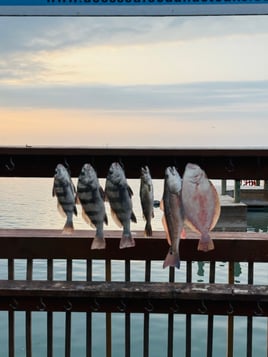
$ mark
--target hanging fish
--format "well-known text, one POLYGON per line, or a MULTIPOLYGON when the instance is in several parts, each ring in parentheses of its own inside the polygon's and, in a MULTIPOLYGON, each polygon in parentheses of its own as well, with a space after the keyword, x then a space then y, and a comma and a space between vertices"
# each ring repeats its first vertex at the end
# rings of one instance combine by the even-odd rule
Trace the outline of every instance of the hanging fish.
POLYGON ((178 172, 175 167, 167 167, 165 171, 164 189, 163 196, 160 207, 164 212, 162 221, 170 248, 163 264, 163 268, 170 266, 180 268, 180 264, 179 247, 180 238, 184 236, 183 219, 183 213, 181 201, 181 189, 182 185, 181 178, 178 172))
POLYGON ((112 217, 118 225, 119 227, 123 227, 123 231, 122 236, 120 243, 120 248, 134 247, 135 243, 130 230, 130 221, 137 222, 135 215, 132 209, 132 197, 133 193, 130 187, 128 186, 124 171, 118 162, 114 162, 110 166, 106 181, 105 190, 105 194, 110 204, 112 217))
POLYGON ((96 232, 95 237, 92 242, 91 249, 105 249, 106 245, 103 230, 104 222, 107 226, 108 222, 107 216, 105 211, 104 198, 105 196, 103 188, 100 186, 98 178, 95 169, 87 162, 82 168, 80 174, 78 178, 77 189, 77 194, 78 200, 82 206, 82 215, 85 221, 90 224, 94 228, 96 228, 96 232))
POLYGON ((198 250, 204 251, 214 250, 214 244, 208 232, 213 229, 217 222, 220 215, 220 202, 218 194, 215 188, 202 169, 197 164, 187 163, 183 177, 182 192, 182 200, 186 223, 191 229, 201 234, 200 240, 198 246, 198 250))
POLYGON ((143 216, 146 221, 145 230, 145 236, 149 237, 153 235, 152 234, 151 219, 154 218, 154 209, 153 211, 154 200, 153 185, 152 180, 148 166, 146 166, 141 168, 140 190, 140 200, 142 208, 143 216))
POLYGON ((73 214, 77 215, 77 210, 75 204, 75 187, 72 181, 69 173, 65 167, 61 164, 58 164, 55 170, 54 181, 52 195, 57 197, 58 207, 59 212, 65 217, 67 217, 65 225, 63 229, 63 233, 70 234, 74 231, 73 220, 73 214))

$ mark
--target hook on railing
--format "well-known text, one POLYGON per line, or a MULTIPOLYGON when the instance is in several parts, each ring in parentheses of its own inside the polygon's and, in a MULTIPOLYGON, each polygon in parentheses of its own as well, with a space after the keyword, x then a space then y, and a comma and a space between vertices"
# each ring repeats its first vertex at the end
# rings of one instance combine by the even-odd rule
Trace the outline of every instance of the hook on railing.
POLYGON ((64 309, 67 311, 71 311, 73 306, 72 307, 72 302, 71 304, 70 300, 67 299, 66 304, 64 304, 64 309))
POLYGON ((150 313, 153 312, 154 308, 151 302, 149 301, 148 301, 146 306, 144 306, 144 309, 148 312, 150 313))
POLYGON ((174 313, 178 313, 180 308, 176 301, 174 301, 173 305, 170 306, 170 310, 174 313))
POLYGON ((117 307, 117 309, 121 312, 125 312, 126 310, 126 305, 123 300, 120 300, 120 303, 117 307))
POLYGON ((226 171, 230 173, 235 171, 235 166, 232 159, 230 158, 229 158, 226 165, 225 164, 225 169, 228 170, 226 171))
POLYGON ((71 175, 70 165, 69 164, 66 158, 64 158, 64 165, 66 168, 69 174, 71 175))
POLYGON ((14 298, 12 298, 12 300, 10 304, 9 303, 9 307, 13 310, 16 310, 17 309, 19 304, 17 300, 14 298))
POLYGON ((44 302, 42 297, 40 297, 40 301, 38 306, 37 304, 37 309, 40 311, 45 311, 47 307, 45 303, 44 302))
POLYGON ((234 309, 231 303, 230 302, 228 303, 227 312, 226 310, 227 315, 232 315, 234 313, 234 309))
POLYGON ((6 169, 11 172, 12 171, 15 169, 15 164, 11 156, 9 159, 9 163, 5 165, 6 169))
POLYGON ((93 302, 93 305, 90 306, 92 310, 92 311, 96 312, 99 311, 100 307, 100 304, 97 302, 96 297, 93 302))
POLYGON ((257 303, 257 308, 254 312, 255 315, 257 316, 261 316, 265 313, 264 312, 261 306, 259 300, 257 303))
POLYGON ((118 160, 118 162, 123 170, 125 170, 124 164, 121 157, 119 157, 118 160))
POLYGON ((206 307, 205 302, 203 299, 201 302, 201 306, 202 307, 198 308, 198 311, 202 314, 207 314, 208 310, 207 305, 206 307))

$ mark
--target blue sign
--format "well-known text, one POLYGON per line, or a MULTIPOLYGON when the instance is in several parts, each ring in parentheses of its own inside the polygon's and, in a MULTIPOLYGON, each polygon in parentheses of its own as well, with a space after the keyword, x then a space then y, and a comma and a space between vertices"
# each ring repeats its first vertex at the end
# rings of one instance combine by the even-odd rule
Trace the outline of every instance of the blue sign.
POLYGON ((0 0, 0 16, 95 16, 115 16, 119 15, 124 16, 178 16, 227 15, 263 15, 268 14, 268 0, 0 0))

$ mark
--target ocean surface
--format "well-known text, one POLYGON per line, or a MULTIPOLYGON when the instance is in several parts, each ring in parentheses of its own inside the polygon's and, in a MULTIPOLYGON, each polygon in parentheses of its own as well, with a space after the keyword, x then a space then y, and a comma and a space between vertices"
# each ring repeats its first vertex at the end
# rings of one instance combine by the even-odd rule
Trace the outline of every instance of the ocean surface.
MULTIPOLYGON (((52 189, 53 179, 41 178, 0 178, 1 209, 0 220, 0 228, 21 228, 62 229, 65 220, 57 210, 56 198, 52 196, 52 189)), ((158 314, 151 314, 150 321, 150 356, 157 357, 166 356, 167 346, 167 316, 158 314)), ((46 357, 46 314, 41 312, 34 312, 32 316, 33 330, 33 357, 46 357)), ((192 357, 206 357, 206 336, 207 316, 192 316, 192 322, 192 357)), ((85 356, 85 337, 86 315, 79 313, 72 313, 72 355, 79 357, 85 356)), ((259 317, 253 317, 254 332, 253 337, 253 357, 267 357, 267 318, 259 317)), ((124 357, 124 314, 112 314, 112 347, 113 357, 124 357)), ((143 356, 143 314, 131 314, 131 356, 143 356)), ((105 314, 99 313, 93 313, 93 356, 100 357, 105 356, 104 330, 105 322, 105 314)), ((226 328, 227 316, 215 316, 214 323, 214 346, 213 355, 219 357, 226 357, 226 328)), ((235 317, 234 350, 234 356, 241 357, 246 355, 246 343, 247 321, 246 317, 235 317)), ((65 313, 54 313, 54 356, 59 357, 64 356, 65 313)), ((174 319, 174 356, 185 356, 185 315, 176 315, 174 319)), ((16 311, 16 357, 25 357, 25 313, 16 311)), ((145 229, 139 199, 139 180, 127 180, 134 193, 133 200, 134 211, 137 218, 137 224, 132 224, 131 228, 141 230, 145 229)), ((248 229, 267 232, 268 222, 268 212, 248 212, 248 229)), ((7 312, 0 312, 0 357, 8 357, 7 334, 7 312)), ((207 262, 194 262, 193 267, 193 281, 207 282, 209 271, 207 262)), ((268 264, 255 264, 254 284, 268 284, 268 264)), ((152 262, 152 281, 168 281, 168 269, 162 270, 162 262, 152 262)), ((247 282, 247 263, 236 263, 235 270, 235 280, 238 284, 247 282)), ((144 264, 140 262, 132 262, 131 267, 132 280, 139 281, 144 281, 144 264)), ((219 261, 216 265, 216 282, 227 282, 228 278, 227 264, 219 261)), ((93 280, 100 281, 105 280, 104 262, 96 260, 93 264, 93 280)), ((46 262, 37 259, 34 263, 34 279, 46 279, 46 262)), ((75 280, 85 280, 85 261, 74 261, 73 274, 75 280)), ((64 280, 66 276, 65 270, 66 266, 65 261, 57 260, 54 265, 55 273, 54 279, 64 280)), ((123 262, 114 262, 112 268, 112 280, 123 280, 123 262)), ((15 261, 15 279, 25 279, 25 260, 15 261)), ((74 218, 75 229, 92 229, 82 220, 81 207, 78 206, 78 216, 74 218)), ((161 221, 162 213, 159 208, 155 208, 155 217, 152 222, 153 230, 163 230, 161 221)), ((161 200, 163 189, 163 180, 154 180, 155 200, 161 200)), ((185 281, 186 265, 182 262, 181 270, 176 270, 175 281, 185 281)), ((0 259, 0 279, 7 279, 7 262, 0 259)), ((119 229, 110 217, 108 203, 107 208, 109 224, 107 229, 119 229)), ((215 181, 216 188, 220 189, 220 181, 215 181)), ((105 180, 100 179, 100 183, 104 186, 105 180)), ((73 178, 74 184, 78 180, 73 178)))

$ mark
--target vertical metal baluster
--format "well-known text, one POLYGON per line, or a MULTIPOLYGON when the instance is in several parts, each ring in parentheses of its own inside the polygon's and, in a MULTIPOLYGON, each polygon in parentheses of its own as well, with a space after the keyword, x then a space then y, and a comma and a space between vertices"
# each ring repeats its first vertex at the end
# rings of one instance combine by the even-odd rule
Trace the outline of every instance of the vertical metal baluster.
MULTIPOLYGON (((86 315, 86 357, 91 357, 92 355, 92 314, 91 312, 87 312, 86 315)), ((88 259, 87 262, 87 275, 86 279, 88 282, 92 281, 92 261, 88 259)))
MULTIPOLYGON (((230 315, 228 315, 228 326, 227 345, 227 357, 233 357, 233 345, 234 339, 233 341, 234 335, 234 317, 230 315)), ((229 284, 233 284, 234 282, 234 262, 229 262, 228 265, 228 282, 229 284)))
MULTIPOLYGON (((168 315, 168 344, 167 348, 168 348, 167 352, 167 356, 169 357, 173 357, 173 340, 174 322, 174 314, 170 312, 168 315)), ((175 280, 175 271, 173 267, 170 267, 169 270, 169 282, 174 282, 175 280)))
MULTIPOLYGON (((30 311, 26 311, 26 326, 25 324, 26 332, 26 355, 27 357, 31 357, 32 355, 32 314, 30 311)), ((31 259, 27 259, 26 275, 26 279, 27 281, 31 281, 32 280, 33 272, 33 260, 31 259)))
MULTIPOLYGON (((106 313, 106 357, 111 357, 112 355, 112 330, 111 317, 111 313, 106 313)), ((106 269, 105 274, 106 272, 106 281, 109 282, 111 281, 111 260, 109 259, 106 260, 106 266, 105 264, 106 269)))
MULTIPOLYGON (((9 311, 8 314, 8 326, 9 352, 9 357, 14 357, 15 355, 15 338, 14 319, 14 311, 9 311)), ((12 259, 8 259, 8 280, 14 280, 14 260, 12 259)))
MULTIPOLYGON (((149 312, 145 312, 144 315, 144 326, 143 353, 144 357, 148 357, 149 355, 149 336, 150 314, 149 312)), ((146 282, 150 282, 151 276, 151 261, 147 260, 145 263, 145 280, 146 282)))
MULTIPOLYGON (((47 312, 47 357, 53 357, 53 312, 49 312, 51 311, 47 312)), ((52 281, 53 279, 53 261, 52 259, 48 259, 47 262, 47 279, 48 281, 52 281)))
MULTIPOLYGON (((250 317, 247 317, 247 357, 252 357, 252 344, 253 326, 253 320, 252 316, 248 316, 250 317)), ((253 284, 254 274, 254 264, 253 262, 249 262, 248 265, 248 284, 253 284)))
MULTIPOLYGON (((131 313, 127 312, 125 314, 125 357, 130 357, 131 348, 130 335, 131 322, 130 319, 130 314, 131 313)), ((129 282, 131 277, 131 273, 130 260, 126 260, 125 263, 125 281, 128 282, 129 282)))
MULTIPOLYGON (((191 318, 191 314, 186 314, 186 357, 191 357, 191 324, 192 320, 191 318)), ((186 281, 187 283, 191 283, 192 281, 192 261, 187 261, 186 270, 186 281)))
POLYGON ((267 357, 268 357, 268 317, 267 320, 267 335, 266 344, 267 352, 266 350, 267 354, 267 357))
MULTIPOLYGON (((71 311, 66 311, 65 316, 65 323, 66 321, 65 330, 65 357, 70 357, 71 355, 71 311)), ((66 275, 67 281, 71 281, 72 279, 72 259, 67 259, 67 277, 66 275)), ((71 307, 69 305, 68 307, 68 302, 66 301, 67 306, 66 304, 67 309, 71 307)))
MULTIPOLYGON (((212 357, 213 353, 213 336, 214 320, 214 316, 210 314, 208 316, 208 323, 207 342, 207 357, 212 357)), ((210 262, 209 282, 210 284, 215 283, 215 262, 210 262)))

